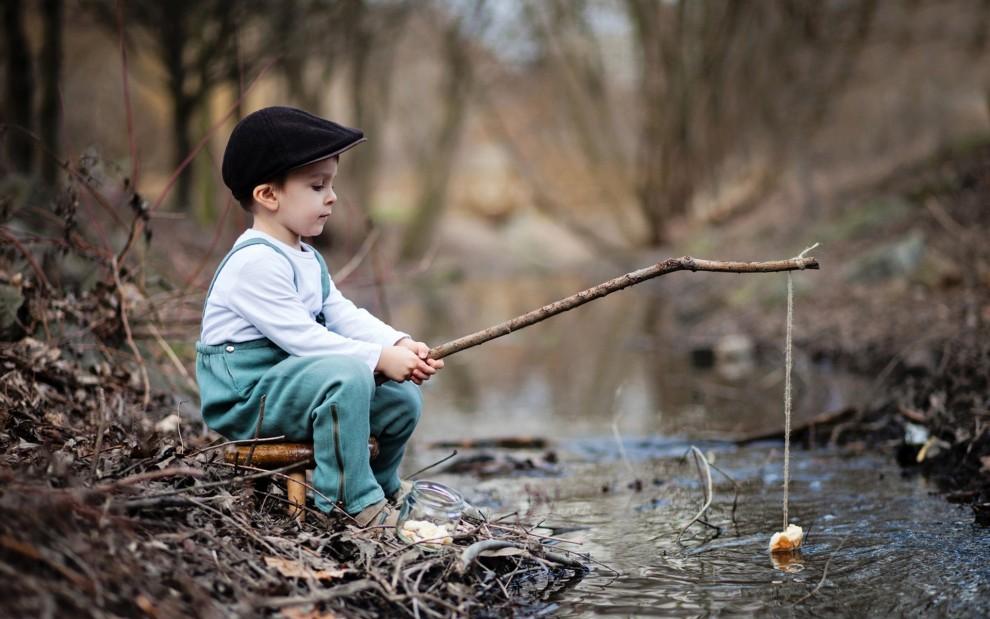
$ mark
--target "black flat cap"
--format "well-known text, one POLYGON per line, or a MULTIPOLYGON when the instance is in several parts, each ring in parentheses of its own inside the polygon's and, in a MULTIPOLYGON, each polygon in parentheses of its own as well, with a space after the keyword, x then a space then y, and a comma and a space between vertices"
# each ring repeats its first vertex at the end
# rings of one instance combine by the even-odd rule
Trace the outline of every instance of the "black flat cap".
POLYGON ((295 168, 337 155, 364 141, 362 130, 346 127, 296 108, 281 106, 274 106, 258 110, 246 116, 237 123, 227 143, 222 161, 222 175, 224 182, 239 201, 251 197, 254 187, 295 168))

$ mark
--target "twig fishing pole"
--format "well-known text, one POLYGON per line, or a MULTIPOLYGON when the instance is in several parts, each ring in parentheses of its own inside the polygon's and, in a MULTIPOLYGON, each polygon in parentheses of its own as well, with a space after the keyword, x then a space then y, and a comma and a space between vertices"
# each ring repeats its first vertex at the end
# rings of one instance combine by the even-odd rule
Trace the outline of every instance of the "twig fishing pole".
POLYGON ((666 260, 612 279, 560 300, 493 326, 432 348, 429 354, 430 358, 439 359, 503 336, 612 293, 656 277, 679 271, 698 271, 740 273, 760 273, 815 269, 819 269, 819 262, 813 257, 800 257, 784 260, 761 262, 716 261, 697 259, 685 256, 666 260))
MULTIPOLYGON (((615 292, 654 278, 678 271, 697 271, 739 273, 762 273, 814 269, 819 269, 817 258, 804 256, 783 260, 756 262, 718 261, 699 259, 686 256, 666 260, 612 279, 537 309, 490 327, 445 343, 431 349, 428 356, 433 359, 440 359, 506 335, 615 292)), ((375 380, 379 385, 389 379, 378 373, 375 380)))

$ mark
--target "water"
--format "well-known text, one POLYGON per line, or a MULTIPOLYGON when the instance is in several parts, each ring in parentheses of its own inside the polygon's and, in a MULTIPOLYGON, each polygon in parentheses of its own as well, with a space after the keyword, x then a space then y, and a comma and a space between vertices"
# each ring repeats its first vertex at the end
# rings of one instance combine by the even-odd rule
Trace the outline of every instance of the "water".
MULTIPOLYGON (((888 457, 825 451, 796 451, 791 490, 791 521, 805 528, 807 536, 801 552, 789 566, 775 561, 766 550, 771 534, 781 526, 780 445, 755 445, 744 448, 710 444, 704 451, 739 484, 736 511, 732 513, 735 486, 713 471, 716 478, 714 500, 706 520, 722 529, 720 534, 696 524, 680 537, 683 527, 702 505, 702 487, 691 462, 675 457, 644 458, 630 461, 602 458, 604 441, 571 441, 562 446, 561 477, 512 477, 481 481, 465 475, 429 475, 464 490, 468 496, 501 514, 518 511, 520 520, 553 529, 581 528, 559 536, 580 544, 560 544, 590 555, 601 564, 580 581, 545 598, 555 616, 695 616, 715 614, 892 616, 905 615, 986 617, 990 612, 990 530, 975 527, 970 509, 947 503, 920 477, 904 477, 888 457), (813 593, 828 564, 828 573, 820 589, 813 593), (637 478, 643 489, 629 486, 637 478)), ((640 452, 631 442, 624 451, 635 459, 640 452)), ((687 446, 668 443, 666 449, 684 452, 687 446)))
MULTIPOLYGON (((454 485, 474 502, 555 529, 580 528, 561 535, 602 564, 573 584, 545 593, 546 610, 558 616, 863 615, 990 616, 990 531, 973 526, 970 510, 947 503, 920 477, 904 477, 889 455, 832 450, 793 452, 790 519, 808 532, 801 554, 792 565, 775 564, 766 549, 770 537, 781 525, 782 444, 770 442, 737 447, 726 439, 782 427, 782 350, 754 348, 730 325, 699 335, 690 326, 706 309, 702 290, 686 294, 659 281, 608 298, 449 359, 447 369, 424 389, 425 413, 404 466, 407 473, 450 453, 429 447, 431 441, 525 435, 549 438, 559 459, 556 475, 519 473, 490 479, 430 472, 427 477, 454 485), (706 520, 722 529, 719 534, 696 523, 679 539, 682 529, 702 505, 702 485, 691 462, 682 458, 691 444, 698 446, 738 484, 737 507, 731 512, 736 486, 715 471, 715 497, 706 520), (720 346, 744 353, 712 368, 698 367, 699 354, 720 346)), ((417 302, 398 304, 394 323, 435 344, 508 318, 596 282, 579 277, 477 280, 421 292, 417 302)), ((797 349, 795 372, 795 424, 816 414, 862 403, 870 383, 809 362, 797 349)), ((784 319, 782 306, 767 308, 768 319, 784 319)), ((802 299, 798 299, 795 329, 800 339, 802 299)), ((543 452, 501 452, 538 458, 543 452)))

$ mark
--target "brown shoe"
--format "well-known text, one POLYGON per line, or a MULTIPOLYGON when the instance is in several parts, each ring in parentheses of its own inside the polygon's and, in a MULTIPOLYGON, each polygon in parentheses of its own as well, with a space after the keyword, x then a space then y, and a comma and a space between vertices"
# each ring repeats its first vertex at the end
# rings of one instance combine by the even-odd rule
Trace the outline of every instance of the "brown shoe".
POLYGON ((401 506, 402 502, 407 494, 410 492, 413 486, 413 482, 406 480, 400 480, 400 485, 396 492, 386 498, 392 505, 401 506))
POLYGON ((398 508, 384 500, 367 507, 357 514, 353 516, 354 521, 357 526, 364 529, 371 529, 373 528, 383 530, 390 529, 394 530, 398 520, 399 512, 398 508))

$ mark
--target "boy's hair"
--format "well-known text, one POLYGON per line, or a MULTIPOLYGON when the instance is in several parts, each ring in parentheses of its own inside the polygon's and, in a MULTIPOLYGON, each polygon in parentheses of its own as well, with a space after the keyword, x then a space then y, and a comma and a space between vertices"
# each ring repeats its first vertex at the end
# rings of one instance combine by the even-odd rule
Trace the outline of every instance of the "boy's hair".
MULTIPOLYGON (((271 184, 280 190, 284 189, 285 183, 288 177, 289 171, 285 171, 260 184, 271 184)), ((252 190, 252 193, 237 199, 241 207, 249 213, 253 213, 254 201, 252 190)))
MULTIPOLYGON (((278 189, 283 190, 288 177, 297 167, 280 173, 270 179, 258 184, 271 184, 278 189)), ((242 208, 251 213, 253 213, 254 200, 253 193, 241 198, 237 199, 242 208)), ((335 154, 328 158, 339 162, 340 158, 339 154, 335 154)))

